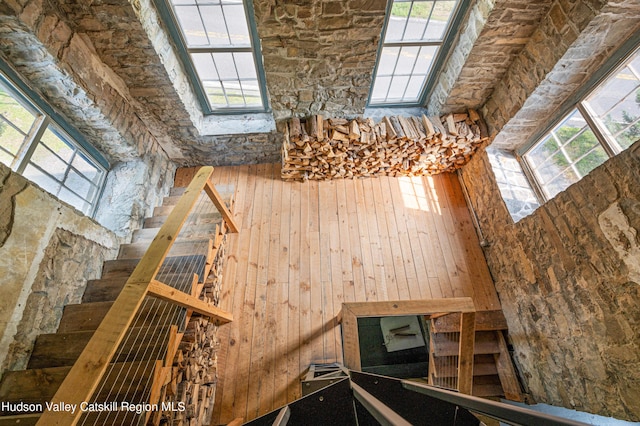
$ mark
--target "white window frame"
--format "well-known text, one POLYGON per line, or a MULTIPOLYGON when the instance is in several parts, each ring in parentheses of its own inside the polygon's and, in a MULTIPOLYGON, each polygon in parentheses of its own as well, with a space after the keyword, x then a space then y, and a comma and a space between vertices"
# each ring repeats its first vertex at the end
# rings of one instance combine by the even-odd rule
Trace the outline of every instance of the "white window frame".
MULTIPOLYGON (((541 136, 535 137, 532 143, 527 144, 525 148, 516 154, 524 173, 531 185, 533 190, 541 205, 554 197, 547 195, 547 192, 535 173, 536 166, 527 155, 546 140, 557 129, 563 124, 565 120, 577 110, 582 116, 586 122, 586 128, 594 134, 599 144, 610 159, 624 150, 616 140, 611 136, 609 131, 599 124, 599 120, 589 107, 587 100, 593 93, 602 88, 610 79, 627 66, 636 55, 640 55, 640 46, 633 46, 628 53, 623 55, 613 66, 592 84, 579 96, 579 100, 563 110, 570 110, 559 119, 554 121, 541 136)), ((636 70, 636 75, 640 78, 640 70, 636 70)), ((634 91, 640 89, 639 85, 634 91)), ((582 175, 576 182, 582 179, 582 175)))
POLYGON ((63 188, 71 192, 75 196, 84 200, 87 206, 79 206, 64 200, 60 200, 71 205, 88 216, 94 217, 100 197, 105 185, 108 170, 98 161, 79 143, 64 130, 63 124, 59 123, 37 106, 35 102, 21 90, 4 74, 0 72, 0 85, 15 101, 34 115, 34 120, 20 147, 11 164, 7 166, 20 175, 24 175, 25 169, 30 165, 36 168, 42 173, 59 184, 56 194, 48 191, 57 198, 63 188), (31 162, 32 157, 38 146, 44 146, 67 165, 62 182, 47 171, 31 162), (73 151, 71 159, 67 162, 47 146, 45 142, 41 142, 43 136, 48 129, 58 138, 69 146, 73 151), (72 187, 65 186, 64 181, 71 170, 87 181, 92 188, 90 195, 86 198, 76 193, 72 187), (88 162, 98 170, 99 174, 98 181, 94 182, 73 166, 73 160, 79 152, 88 162))
MULTIPOLYGON (((233 46, 189 46, 185 35, 171 0, 154 0, 160 14, 167 26, 169 33, 177 48, 177 52, 182 61, 187 75, 193 87, 205 114, 234 114, 263 113, 269 111, 265 79, 265 75, 262 63, 262 56, 260 52, 260 46, 252 10, 253 6, 251 0, 242 0, 242 4, 245 14, 250 41, 249 45, 233 46), (198 73, 191 54, 202 54, 229 53, 233 57, 235 53, 249 53, 253 59, 253 64, 255 69, 260 100, 260 105, 234 105, 227 102, 227 106, 212 105, 206 91, 203 79, 198 73)), ((222 0, 210 0, 212 5, 219 5, 222 0)), ((233 61, 239 81, 241 82, 234 57, 233 61)), ((223 86, 224 95, 227 100, 226 91, 222 82, 227 80, 219 79, 223 86)), ((209 5, 205 2, 198 2, 198 6, 209 5)), ((220 24, 226 28, 226 21, 220 24)), ((244 98, 244 89, 241 88, 244 98)))
MULTIPOLYGON (((469 5, 469 0, 457 0, 454 8, 440 39, 405 40, 395 41, 386 41, 387 33, 394 3, 411 3, 404 32, 408 23, 414 3, 426 2, 426 0, 389 0, 381 43, 379 48, 368 100, 368 107, 394 107, 421 106, 425 104, 428 93, 433 85, 435 77, 440 71, 445 58, 452 43, 452 36, 459 28, 461 19, 469 5), (397 73, 399 59, 405 47, 419 47, 418 53, 408 76, 410 80, 413 75, 418 75, 422 73, 414 73, 421 48, 435 46, 437 51, 428 69, 415 100, 398 100, 393 98, 389 101, 389 94, 394 79, 399 76, 403 77, 407 73, 397 73), (394 47, 400 48, 392 73, 381 75, 379 73, 381 59, 385 48, 392 48, 394 47), (374 88, 378 77, 392 77, 384 101, 378 101, 373 99, 374 88)), ((408 81, 402 97, 405 98, 409 85, 408 81)), ((431 18, 430 14, 428 21, 430 24, 431 18)), ((437 2, 446 0, 434 0, 437 2)))

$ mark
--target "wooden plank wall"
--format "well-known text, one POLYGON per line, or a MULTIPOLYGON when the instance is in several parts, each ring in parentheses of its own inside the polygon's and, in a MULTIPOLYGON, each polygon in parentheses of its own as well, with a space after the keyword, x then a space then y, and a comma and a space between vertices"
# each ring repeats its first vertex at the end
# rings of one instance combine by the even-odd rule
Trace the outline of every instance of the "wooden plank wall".
POLYGON ((456 176, 455 174, 421 178, 373 178, 300 183, 281 181, 279 164, 217 167, 212 178, 216 184, 233 184, 236 188, 234 218, 240 227, 239 234, 230 234, 223 283, 221 308, 233 312, 234 322, 220 328, 219 377, 212 424, 225 424, 240 416, 249 421, 301 396, 299 378, 312 361, 324 362, 341 361, 341 336, 335 317, 344 302, 398 300, 468 296, 474 298, 477 310, 501 309, 456 176))

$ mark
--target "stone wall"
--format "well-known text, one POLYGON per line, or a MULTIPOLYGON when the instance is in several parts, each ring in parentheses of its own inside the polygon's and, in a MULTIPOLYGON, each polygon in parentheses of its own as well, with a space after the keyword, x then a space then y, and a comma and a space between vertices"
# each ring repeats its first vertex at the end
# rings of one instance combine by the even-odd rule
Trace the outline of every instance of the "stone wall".
POLYGON ((23 366, 37 333, 55 331, 65 303, 77 302, 83 291, 87 279, 98 278, 104 260, 115 258, 119 242, 117 236, 86 216, 52 196, 0 164, 0 271, 0 286, 2 293, 0 300, 0 364, 3 370, 9 365, 16 367, 23 366))
POLYGON ((98 222, 124 239, 129 238, 134 231, 142 226, 144 218, 152 216, 154 207, 161 205, 164 197, 168 195, 173 182, 176 168, 175 164, 169 161, 165 155, 155 154, 147 154, 138 159, 114 164, 108 174, 103 193, 99 201, 95 217, 98 222))
POLYGON ((240 157, 246 164, 279 160, 279 152, 271 142, 278 138, 273 119, 260 114, 237 118, 204 116, 171 41, 151 0, 118 0, 88 3, 81 0, 50 1, 28 0, 22 4, 0 5, 0 53, 44 95, 49 102, 72 121, 87 138, 113 162, 126 161, 162 150, 170 160, 180 165, 221 164, 237 164, 240 157), (230 127, 242 135, 227 136, 223 130, 230 127))
POLYGON ((513 60, 522 50, 548 10, 551 2, 544 0, 478 0, 470 9, 468 18, 463 23, 456 42, 432 92, 427 107, 431 114, 437 115, 464 110, 468 108, 478 109, 485 103, 513 60))
POLYGON ((114 252, 82 236, 61 228, 56 227, 46 247, 23 311, 13 342, 10 346, 3 370, 19 370, 25 368, 34 343, 37 336, 44 333, 55 333, 62 315, 64 306, 68 304, 80 303, 88 280, 100 277, 104 261, 113 256, 114 252))
POLYGON ((346 1, 314 0, 299 2, 279 2, 275 0, 253 0, 258 32, 262 45, 267 84, 275 119, 280 120, 294 116, 301 117, 319 113, 331 117, 354 117, 363 114, 369 93, 385 14, 386 0, 350 0, 346 1))
POLYGON ((94 146, 103 153, 114 169, 108 176, 105 192, 96 215, 99 221, 123 237, 140 226, 145 215, 150 215, 154 206, 159 204, 172 186, 175 166, 164 149, 172 146, 171 138, 154 133, 139 111, 139 103, 131 94, 125 81, 103 62, 91 40, 86 34, 75 30, 52 4, 32 0, 21 6, 15 4, 0 16, 0 54, 5 62, 11 65, 26 83, 71 124, 94 146), (122 180, 123 170, 127 170, 126 178, 122 180), (131 180, 132 172, 137 177, 131 180))
POLYGON ((634 421, 640 420, 640 272, 640 173, 640 142, 631 148, 597 168, 584 178, 539 208, 534 213, 514 224, 502 200, 486 153, 478 153, 463 170, 462 176, 488 246, 483 249, 509 325, 509 337, 515 350, 514 357, 527 389, 536 401, 634 421))
POLYGON ((512 63, 482 109, 491 134, 495 136, 494 144, 497 148, 514 149, 525 143, 552 117, 556 116, 560 107, 583 85, 626 40, 637 35, 640 30, 640 4, 634 0, 555 0, 528 42, 512 63))

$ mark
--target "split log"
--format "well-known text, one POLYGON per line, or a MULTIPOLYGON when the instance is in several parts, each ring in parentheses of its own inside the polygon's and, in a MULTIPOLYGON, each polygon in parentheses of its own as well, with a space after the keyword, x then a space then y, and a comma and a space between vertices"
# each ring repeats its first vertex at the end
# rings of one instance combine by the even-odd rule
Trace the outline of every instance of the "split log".
MULTIPOLYGON (((195 424, 200 425, 210 423, 217 379, 217 353, 219 349, 219 342, 217 336, 218 326, 208 319, 194 314, 187 317, 188 321, 184 329, 184 335, 179 344, 170 369, 170 374, 163 389, 163 397, 161 401, 173 404, 177 411, 162 411, 152 418, 154 424, 181 425, 195 424), (182 406, 185 410, 181 411, 182 406)), ((208 276, 203 282, 198 284, 199 298, 217 306, 219 302, 223 275, 222 271, 225 254, 225 248, 227 239, 225 225, 217 228, 214 246, 216 250, 208 276)), ((302 138, 302 131, 297 135, 302 138)))
POLYGON ((466 113, 456 113, 441 117, 385 117, 377 124, 371 119, 356 118, 350 121, 338 118, 325 120, 320 116, 313 116, 300 123, 300 132, 297 131, 299 119, 291 119, 285 129, 281 175, 284 180, 318 180, 379 175, 398 176, 428 175, 452 171, 467 163, 480 144, 488 140, 486 125, 475 109, 466 113))

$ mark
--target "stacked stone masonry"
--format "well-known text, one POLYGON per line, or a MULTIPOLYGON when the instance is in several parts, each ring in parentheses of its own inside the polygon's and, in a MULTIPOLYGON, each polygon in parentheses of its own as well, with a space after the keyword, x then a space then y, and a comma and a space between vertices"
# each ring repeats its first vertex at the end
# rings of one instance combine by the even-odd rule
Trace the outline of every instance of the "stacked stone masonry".
POLYGON ((528 391, 536 401, 633 421, 640 420, 640 279, 640 174, 632 172, 640 169, 640 141, 628 150, 613 158, 539 208, 534 213, 514 224, 503 202, 485 152, 478 153, 461 172, 487 245, 484 250, 509 326, 509 337, 515 350, 514 356, 528 391))
POLYGON ((267 84, 273 111, 276 120, 320 114, 330 117, 354 117, 363 114, 368 97, 385 13, 386 0, 359 0, 337 1, 315 0, 294 3, 271 0, 255 0, 254 4, 257 29, 262 45, 267 84))
POLYGON ((427 107, 432 114, 441 114, 468 108, 480 108, 487 100, 515 57, 520 53, 550 7, 550 2, 545 0, 519 0, 515 1, 499 0, 479 0, 471 7, 468 18, 462 26, 457 42, 449 55, 449 59, 432 92, 427 107))
POLYGON ((8 368, 20 368, 25 365, 37 334, 56 331, 65 304, 79 302, 87 280, 99 277, 103 261, 115 258, 120 240, 118 237, 78 211, 63 203, 0 164, 0 209, 2 220, 0 227, 0 285, 3 290, 0 300, 0 372, 8 368))
POLYGON ((493 143, 497 148, 506 149, 517 148, 538 132, 542 126, 548 124, 549 117, 557 116, 565 102, 572 103, 572 97, 620 46, 631 37, 636 37, 640 27, 640 4, 633 0, 610 1, 578 0, 555 0, 548 12, 524 48, 511 64, 505 74, 482 109, 491 135, 496 137, 493 143))
POLYGON ((128 161, 138 156, 160 152, 179 165, 259 163, 278 160, 281 138, 276 132, 232 136, 207 136, 198 130, 205 119, 173 46, 150 0, 109 2, 88 4, 81 1, 55 1, 28 0, 25 4, 13 3, 0 5, 0 52, 49 103, 71 121, 90 142, 106 155, 110 162, 128 161))

